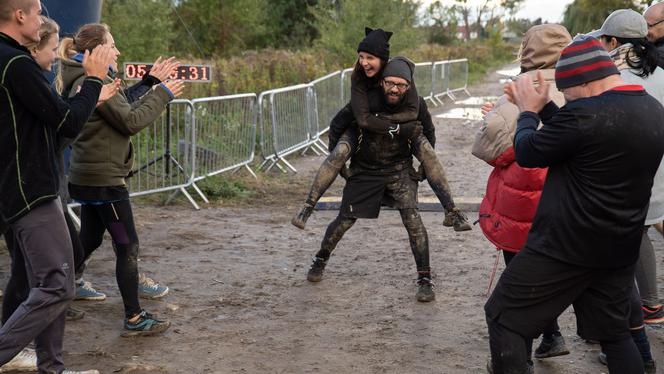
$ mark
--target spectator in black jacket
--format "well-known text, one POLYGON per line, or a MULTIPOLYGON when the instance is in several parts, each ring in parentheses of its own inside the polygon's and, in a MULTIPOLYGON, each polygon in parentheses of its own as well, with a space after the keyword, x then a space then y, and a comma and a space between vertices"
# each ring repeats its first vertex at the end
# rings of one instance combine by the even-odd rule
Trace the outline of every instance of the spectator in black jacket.
POLYGON ((73 258, 72 247, 58 195, 58 176, 54 141, 57 135, 75 137, 95 108, 111 56, 109 47, 86 53, 85 69, 88 76, 78 95, 65 102, 52 90, 41 69, 23 45, 40 40, 41 6, 39 0, 0 0, 0 115, 0 215, 13 231, 15 240, 29 266, 27 270, 31 290, 28 297, 0 329, 0 366, 8 362, 34 339, 38 357, 39 372, 63 372, 62 351, 65 311, 73 297, 73 258))
POLYGON ((579 37, 564 49, 556 66, 556 84, 568 102, 560 109, 548 99, 548 84, 541 78, 537 90, 530 78, 524 77, 506 87, 508 93, 521 111, 514 140, 516 159, 521 167, 549 167, 540 203, 525 246, 505 270, 485 307, 489 331, 493 373, 525 373, 532 369, 523 366, 526 359, 525 339, 536 337, 547 325, 571 304, 575 310, 578 334, 585 339, 598 340, 607 356, 610 373, 642 374, 644 369, 640 354, 630 334, 628 320, 635 269, 654 176, 664 153, 664 107, 639 85, 627 85, 620 77, 616 67, 598 40, 591 37, 579 37), (543 128, 536 130, 541 119, 543 128))

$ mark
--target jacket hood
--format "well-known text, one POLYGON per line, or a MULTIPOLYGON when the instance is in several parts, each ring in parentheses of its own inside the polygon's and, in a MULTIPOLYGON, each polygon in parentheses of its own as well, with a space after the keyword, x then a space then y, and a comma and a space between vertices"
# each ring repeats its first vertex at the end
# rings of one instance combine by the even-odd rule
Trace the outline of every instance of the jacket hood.
POLYGON ((81 77, 85 75, 85 71, 81 63, 73 60, 66 59, 60 59, 60 68, 62 79, 63 86, 65 90, 69 90, 75 81, 81 77))
POLYGON ((554 68, 564 47, 566 47, 572 40, 571 36, 564 26, 556 24, 545 24, 532 27, 526 33, 523 38, 520 55, 521 73, 538 69, 549 69, 554 68))

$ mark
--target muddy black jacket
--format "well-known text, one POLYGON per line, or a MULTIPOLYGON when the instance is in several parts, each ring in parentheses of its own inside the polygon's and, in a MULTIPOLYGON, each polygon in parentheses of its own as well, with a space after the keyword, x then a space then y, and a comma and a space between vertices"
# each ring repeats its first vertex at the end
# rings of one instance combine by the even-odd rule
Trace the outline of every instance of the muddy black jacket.
MULTIPOLYGON (((347 129, 352 127, 357 129, 357 124, 354 117, 350 103, 349 103, 339 111, 331 121, 328 136, 328 149, 331 151, 337 144, 340 137, 347 129)), ((423 127, 423 134, 428 140, 432 147, 435 147, 436 138, 435 133, 435 128, 433 123, 427 106, 423 98, 419 96, 419 109, 417 121, 420 121, 423 127)))
POLYGON ((646 93, 640 85, 621 86, 597 96, 575 100, 558 109, 551 101, 539 115, 531 112, 522 113, 519 118, 514 142, 517 163, 523 167, 549 167, 541 198, 525 247, 567 263, 591 268, 617 268, 633 264, 637 259, 654 176, 664 153, 664 109, 658 101, 646 93), (541 118, 544 127, 537 130, 541 118))
POLYGON ((95 108, 102 85, 101 79, 93 78, 86 78, 79 94, 67 101, 63 100, 52 90, 41 69, 24 47, 7 35, 0 33, 0 214, 3 220, 10 223, 18 219, 41 203, 56 198, 58 193, 58 177, 55 140, 57 134, 73 138, 78 134, 95 108))

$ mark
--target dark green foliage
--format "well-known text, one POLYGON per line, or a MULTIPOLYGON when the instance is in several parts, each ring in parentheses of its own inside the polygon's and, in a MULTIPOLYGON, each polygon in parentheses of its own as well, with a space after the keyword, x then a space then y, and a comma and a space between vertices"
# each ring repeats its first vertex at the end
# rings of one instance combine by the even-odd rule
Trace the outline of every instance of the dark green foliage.
POLYGON ((606 17, 615 10, 630 8, 639 12, 643 12, 643 5, 648 3, 648 1, 628 0, 604 0, 600 1, 594 0, 576 0, 568 5, 564 14, 563 24, 568 30, 572 36, 580 33, 584 34, 596 29, 599 29, 606 17))

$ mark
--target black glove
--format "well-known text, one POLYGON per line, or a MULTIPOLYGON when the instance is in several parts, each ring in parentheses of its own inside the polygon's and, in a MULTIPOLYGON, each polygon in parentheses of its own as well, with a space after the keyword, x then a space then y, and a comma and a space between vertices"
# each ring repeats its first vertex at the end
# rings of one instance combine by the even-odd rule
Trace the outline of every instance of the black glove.
POLYGON ((339 175, 346 180, 348 180, 348 179, 351 175, 349 168, 348 168, 345 163, 340 170, 339 175))
POLYGON ((413 121, 401 124, 400 123, 399 135, 408 139, 413 140, 420 136, 422 134, 423 128, 419 121, 413 121))

